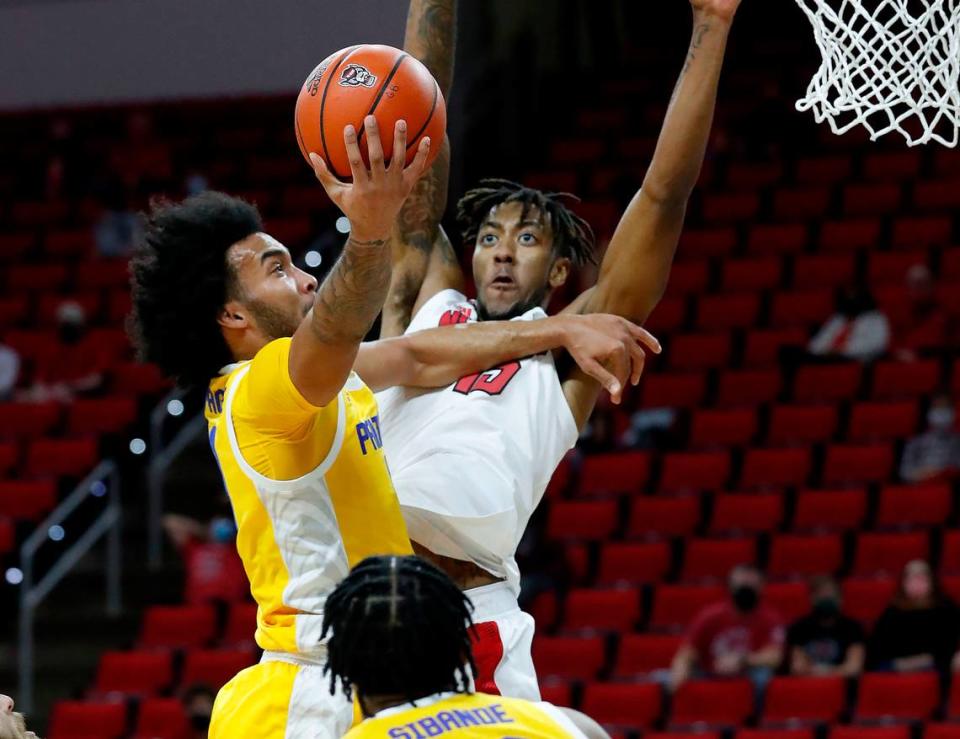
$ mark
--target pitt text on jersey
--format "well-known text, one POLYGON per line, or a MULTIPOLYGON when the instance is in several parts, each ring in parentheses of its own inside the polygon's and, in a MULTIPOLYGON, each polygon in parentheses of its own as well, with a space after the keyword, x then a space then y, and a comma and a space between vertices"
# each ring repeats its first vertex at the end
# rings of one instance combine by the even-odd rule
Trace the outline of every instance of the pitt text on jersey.
POLYGON ((379 420, 379 416, 376 415, 368 419, 365 419, 356 424, 356 428, 358 440, 362 454, 367 456, 368 450, 367 445, 370 444, 373 450, 379 450, 382 446, 382 440, 379 420))

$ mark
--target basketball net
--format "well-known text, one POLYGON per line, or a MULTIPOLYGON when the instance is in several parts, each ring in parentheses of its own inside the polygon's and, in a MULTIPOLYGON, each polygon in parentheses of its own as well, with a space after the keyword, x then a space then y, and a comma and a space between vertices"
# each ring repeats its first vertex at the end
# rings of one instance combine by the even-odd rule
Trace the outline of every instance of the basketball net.
POLYGON ((960 0, 797 0, 813 26, 822 61, 803 98, 795 104, 799 111, 812 110, 818 123, 826 120, 836 134, 842 134, 857 126, 865 126, 873 140, 892 132, 900 132, 911 147, 935 141, 950 147, 958 146, 960 121, 960 0))

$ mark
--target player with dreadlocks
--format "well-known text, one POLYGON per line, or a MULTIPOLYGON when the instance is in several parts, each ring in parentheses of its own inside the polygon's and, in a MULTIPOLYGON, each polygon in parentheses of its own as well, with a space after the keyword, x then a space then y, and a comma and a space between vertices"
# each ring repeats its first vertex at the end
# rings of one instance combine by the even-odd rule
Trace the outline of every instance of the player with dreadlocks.
MULTIPOLYGON (((415 551, 442 567, 472 599, 478 624, 478 690, 537 700, 539 690, 530 651, 534 622, 518 608, 519 572, 514 555, 528 522, 560 460, 575 443, 599 396, 600 384, 569 364, 567 355, 544 352, 465 377, 443 389, 424 391, 392 389, 379 394, 388 462, 415 551)), ((447 203, 446 151, 401 209, 394 232, 394 272, 384 311, 383 337, 416 332, 443 324, 504 319, 525 323, 543 318, 552 294, 566 283, 574 266, 594 261, 592 232, 587 223, 568 209, 566 196, 540 192, 506 180, 488 180, 461 198, 457 211, 465 247, 471 251, 476 300, 467 300, 459 261, 438 223, 447 203)), ((690 0, 695 21, 689 51, 644 182, 623 214, 600 264, 597 282, 565 308, 567 314, 610 312, 642 324, 664 293, 690 195, 699 175, 709 137, 728 34, 740 0, 690 0)), ((454 0, 413 1, 407 25, 406 49, 439 77, 452 75, 454 0)), ((619 403, 623 388, 615 387, 611 399, 619 403)))
POLYGON ((473 628, 470 601, 451 579, 436 567, 417 557, 380 556, 368 558, 359 563, 328 597, 324 621, 324 634, 329 636, 327 665, 331 691, 354 692, 365 720, 346 735, 347 739, 411 739, 448 734, 452 736, 543 738, 609 739, 604 731, 585 715, 546 704, 471 692, 471 675, 476 672, 470 633, 473 628))

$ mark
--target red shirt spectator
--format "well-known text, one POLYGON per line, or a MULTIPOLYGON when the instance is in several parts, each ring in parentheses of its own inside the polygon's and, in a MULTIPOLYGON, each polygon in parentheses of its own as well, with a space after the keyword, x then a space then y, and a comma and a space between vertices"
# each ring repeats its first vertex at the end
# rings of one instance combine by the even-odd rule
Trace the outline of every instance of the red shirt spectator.
POLYGON ((785 631, 782 619, 774 610, 762 605, 747 613, 740 612, 732 602, 726 601, 708 607, 701 612, 690 627, 686 640, 697 653, 699 665, 704 672, 714 674, 723 672, 723 668, 719 669, 717 663, 733 657, 743 658, 752 653, 759 652, 770 646, 783 647, 785 639, 785 631))

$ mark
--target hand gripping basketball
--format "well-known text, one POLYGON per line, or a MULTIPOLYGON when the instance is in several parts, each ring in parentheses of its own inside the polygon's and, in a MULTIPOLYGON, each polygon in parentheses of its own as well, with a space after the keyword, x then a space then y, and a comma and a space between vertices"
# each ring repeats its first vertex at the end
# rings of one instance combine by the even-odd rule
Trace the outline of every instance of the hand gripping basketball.
MULTIPOLYGON (((431 145, 430 138, 422 138, 413 162, 405 169, 403 157, 395 157, 386 165, 376 118, 370 114, 364 121, 369 167, 365 167, 361 153, 356 129, 350 124, 344 128, 344 139, 352 176, 352 183, 341 182, 331 173, 326 163, 318 154, 311 153, 310 158, 315 174, 329 196, 351 223, 351 237, 356 241, 370 241, 383 239, 389 234, 403 204, 417 181, 425 172, 431 145)), ((404 151, 406 146, 407 125, 401 119, 395 125, 393 151, 404 151)))

